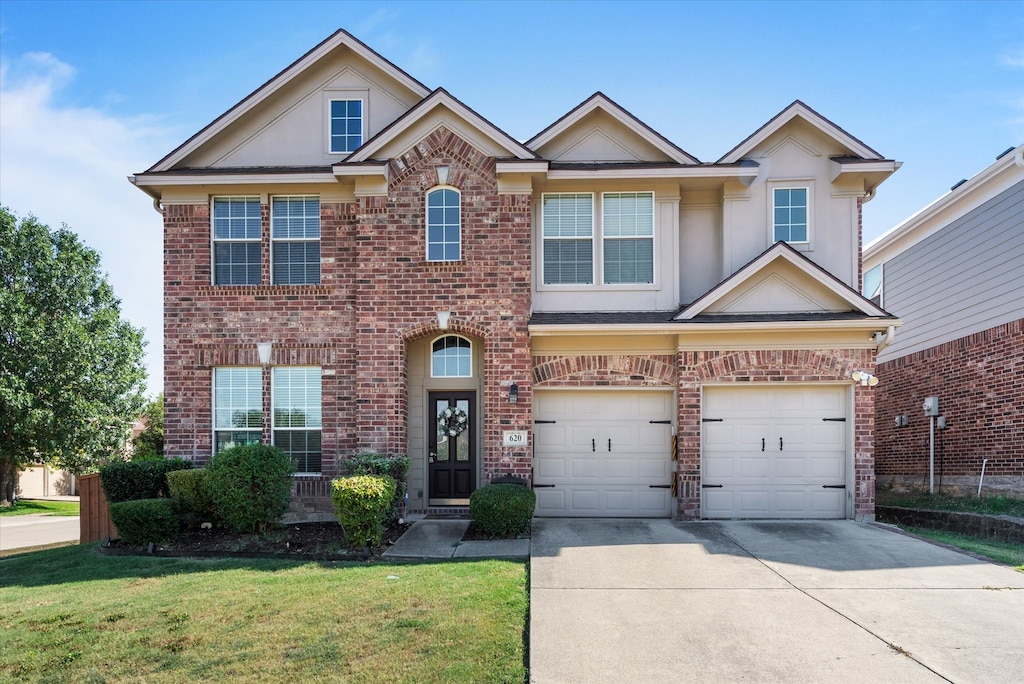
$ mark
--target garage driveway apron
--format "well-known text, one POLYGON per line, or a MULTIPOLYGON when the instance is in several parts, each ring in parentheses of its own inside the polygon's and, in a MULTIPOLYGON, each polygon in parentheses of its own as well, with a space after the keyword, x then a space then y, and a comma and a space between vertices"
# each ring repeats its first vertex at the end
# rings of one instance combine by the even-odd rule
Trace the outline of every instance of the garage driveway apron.
POLYGON ((531 551, 530 682, 824 682, 1024 682, 1024 573, 986 562, 875 525, 846 521, 755 522, 751 521, 676 523, 667 520, 539 519, 533 523, 531 551))

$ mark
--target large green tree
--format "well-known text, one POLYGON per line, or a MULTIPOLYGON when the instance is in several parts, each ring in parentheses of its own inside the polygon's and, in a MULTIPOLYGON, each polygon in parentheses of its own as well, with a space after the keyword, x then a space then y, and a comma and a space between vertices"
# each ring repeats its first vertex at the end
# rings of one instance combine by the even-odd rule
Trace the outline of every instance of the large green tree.
POLYGON ((143 332, 121 319, 120 303, 100 269, 100 254, 86 246, 66 227, 54 231, 33 217, 18 219, 6 207, 0 207, 0 501, 11 501, 16 487, 18 469, 31 462, 42 462, 77 473, 106 460, 123 450, 129 422, 138 415, 144 401, 143 332))
POLYGON ((147 402, 142 411, 142 417, 145 422, 143 430, 131 440, 133 449, 132 454, 132 460, 157 459, 163 458, 164 442, 164 419, 163 415, 164 397, 162 392, 153 399, 147 402))

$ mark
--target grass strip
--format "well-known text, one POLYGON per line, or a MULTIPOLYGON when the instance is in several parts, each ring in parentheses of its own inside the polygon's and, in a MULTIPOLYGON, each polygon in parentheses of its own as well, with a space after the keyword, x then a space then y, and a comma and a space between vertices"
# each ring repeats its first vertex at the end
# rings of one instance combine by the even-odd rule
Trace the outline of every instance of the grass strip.
POLYGON ((885 506, 897 506, 922 509, 978 513, 994 515, 1004 515, 1024 518, 1024 500, 1003 495, 991 495, 980 498, 973 496, 956 496, 915 491, 897 493, 880 489, 877 495, 877 504, 885 506))
POLYGON ((525 676, 523 635, 528 601, 525 563, 496 560, 413 564, 304 563, 291 561, 227 559, 217 560, 103 556, 90 545, 54 549, 0 560, 0 653, 0 681, 97 682, 178 682, 182 681, 523 682, 525 676))
POLYGON ((80 512, 80 503, 72 501, 36 500, 24 499, 10 506, 0 507, 0 516, 12 516, 32 514, 46 514, 58 516, 78 516, 80 512))
POLYGON ((989 558, 998 562, 1013 566, 1015 570, 1024 572, 1024 545, 985 539, 963 534, 917 527, 903 527, 908 531, 918 536, 930 539, 989 558))

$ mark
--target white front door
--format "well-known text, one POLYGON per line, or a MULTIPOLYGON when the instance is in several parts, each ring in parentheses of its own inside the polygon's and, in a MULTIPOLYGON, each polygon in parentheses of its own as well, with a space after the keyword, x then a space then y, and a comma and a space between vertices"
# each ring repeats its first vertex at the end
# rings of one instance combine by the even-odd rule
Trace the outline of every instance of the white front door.
POLYGON ((672 426, 675 409, 674 393, 662 391, 590 390, 537 390, 534 394, 534 482, 537 499, 536 515, 576 517, 668 517, 671 513, 671 458, 672 426))
POLYGON ((847 427, 847 387, 803 385, 785 387, 764 385, 742 387, 705 386, 703 393, 702 431, 702 518, 844 518, 846 513, 847 427))

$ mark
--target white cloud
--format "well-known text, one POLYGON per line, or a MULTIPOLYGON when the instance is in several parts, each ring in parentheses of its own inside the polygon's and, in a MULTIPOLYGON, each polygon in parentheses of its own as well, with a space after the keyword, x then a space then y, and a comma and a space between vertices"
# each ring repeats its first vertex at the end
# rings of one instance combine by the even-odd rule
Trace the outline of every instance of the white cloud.
POLYGON ((1000 62, 1005 66, 1016 69, 1024 69, 1024 47, 1006 49, 1000 56, 1000 62))
POLYGON ((119 117, 98 109, 59 104, 61 94, 74 81, 75 69, 49 53, 30 53, 0 63, 0 192, 0 202, 19 216, 32 214, 55 229, 65 223, 89 246, 102 253, 102 266, 122 304, 122 315, 146 330, 150 394, 162 389, 162 221, 148 197, 130 185, 125 177, 147 168, 173 146, 169 132, 147 117, 119 117))

